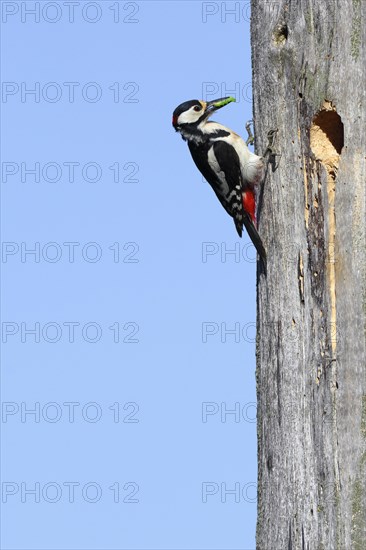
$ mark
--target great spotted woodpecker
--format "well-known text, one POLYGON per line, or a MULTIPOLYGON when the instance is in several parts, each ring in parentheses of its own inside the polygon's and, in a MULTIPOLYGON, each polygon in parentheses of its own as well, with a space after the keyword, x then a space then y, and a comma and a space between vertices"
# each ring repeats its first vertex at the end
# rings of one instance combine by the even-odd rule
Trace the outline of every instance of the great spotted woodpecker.
POLYGON ((236 99, 229 97, 207 102, 198 100, 192 100, 182 103, 174 110, 172 121, 173 126, 187 143, 193 159, 197 167, 211 186, 222 205, 229 215, 233 217, 236 229, 241 238, 244 225, 265 266, 266 262, 266 252, 256 228, 256 186, 263 179, 264 171, 264 159, 250 152, 245 142, 240 136, 221 124, 207 120, 216 110, 236 99))

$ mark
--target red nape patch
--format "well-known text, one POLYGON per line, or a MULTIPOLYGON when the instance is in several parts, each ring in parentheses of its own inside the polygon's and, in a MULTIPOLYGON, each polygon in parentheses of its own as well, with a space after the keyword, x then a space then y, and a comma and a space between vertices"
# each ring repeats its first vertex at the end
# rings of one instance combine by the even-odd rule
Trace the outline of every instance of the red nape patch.
POLYGON ((178 117, 173 115, 172 120, 172 125, 175 126, 177 125, 177 119, 178 117))
POLYGON ((245 211, 249 213, 254 224, 256 224, 255 205, 255 195, 254 191, 250 190, 247 190, 247 191, 243 193, 243 207, 245 211))

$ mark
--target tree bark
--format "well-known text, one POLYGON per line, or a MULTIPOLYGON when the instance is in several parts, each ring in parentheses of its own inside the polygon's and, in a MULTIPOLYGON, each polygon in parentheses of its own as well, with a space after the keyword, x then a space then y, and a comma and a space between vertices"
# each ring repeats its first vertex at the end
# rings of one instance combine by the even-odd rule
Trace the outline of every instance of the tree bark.
POLYGON ((366 9, 364 0, 253 0, 251 29, 256 150, 262 152, 266 149, 267 131, 278 128, 274 149, 282 156, 271 156, 258 199, 258 226, 267 250, 267 276, 259 266, 257 284, 257 386, 258 408, 258 497, 257 550, 364 550, 366 546, 366 357, 365 334, 366 323, 365 200, 365 76, 366 58, 364 46, 366 9))

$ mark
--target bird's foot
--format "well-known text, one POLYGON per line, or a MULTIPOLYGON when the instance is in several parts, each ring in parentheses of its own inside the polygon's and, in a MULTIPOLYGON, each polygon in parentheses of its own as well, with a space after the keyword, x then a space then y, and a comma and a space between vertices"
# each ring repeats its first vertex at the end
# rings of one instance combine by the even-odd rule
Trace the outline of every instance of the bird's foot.
POLYGON ((245 125, 246 130, 248 134, 248 137, 246 141, 246 145, 248 146, 254 144, 254 136, 251 127, 253 124, 253 120, 249 120, 245 125))
POLYGON ((268 154, 269 156, 270 157, 276 157, 276 156, 280 157, 282 155, 275 151, 274 144, 275 146, 275 141, 278 130, 278 128, 277 128, 269 130, 267 135, 268 141, 267 147, 263 155, 265 158, 268 154))

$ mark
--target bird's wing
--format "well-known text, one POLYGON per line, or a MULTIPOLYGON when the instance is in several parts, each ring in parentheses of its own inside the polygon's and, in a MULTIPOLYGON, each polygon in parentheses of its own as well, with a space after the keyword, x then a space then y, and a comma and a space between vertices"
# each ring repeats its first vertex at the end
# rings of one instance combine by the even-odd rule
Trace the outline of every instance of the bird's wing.
POLYGON ((209 152, 208 157, 210 164, 214 168, 220 180, 219 192, 222 196, 226 209, 234 218, 235 222, 241 222, 241 227, 243 224, 243 205, 242 200, 243 184, 239 157, 234 148, 223 140, 219 140, 214 142, 209 152))
POLYGON ((265 263, 265 250, 263 244, 249 213, 244 210, 243 203, 243 193, 246 187, 246 182, 243 181, 239 157, 234 147, 222 140, 218 140, 204 146, 188 142, 188 145, 193 159, 197 167, 211 186, 220 202, 228 214, 233 217, 236 229, 240 237, 242 236, 242 229, 244 224, 253 243, 265 263))
POLYGON ((195 164, 206 180, 210 185, 224 208, 230 216, 233 216, 225 197, 229 190, 223 174, 221 178, 218 177, 213 162, 207 162, 210 155, 210 150, 214 151, 211 142, 206 145, 198 145, 192 142, 188 142, 188 146, 195 164))
MULTIPOLYGON (((266 254, 264 246, 253 221, 251 213, 246 211, 243 206, 244 197, 243 195, 244 191, 247 186, 242 176, 239 157, 234 148, 229 144, 221 139, 213 143, 213 154, 220 168, 220 173, 225 180, 229 189, 225 199, 227 205, 226 210, 233 216, 236 228, 241 237, 243 224, 258 253, 266 265, 266 254)), ((222 204, 224 203, 217 195, 222 204)))

